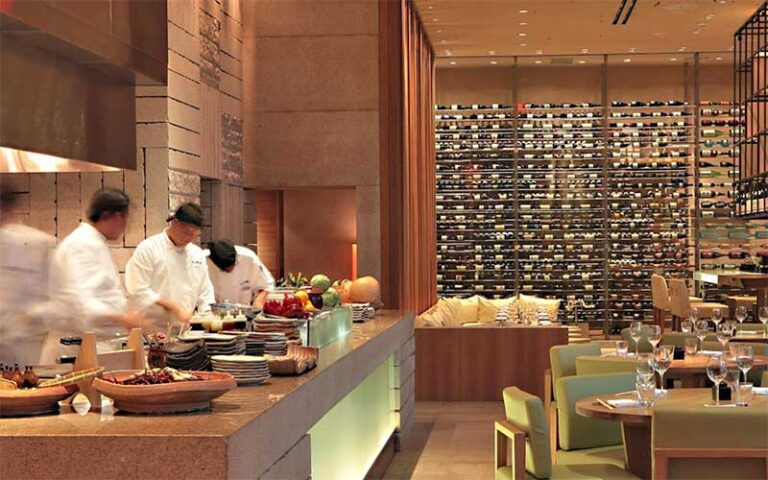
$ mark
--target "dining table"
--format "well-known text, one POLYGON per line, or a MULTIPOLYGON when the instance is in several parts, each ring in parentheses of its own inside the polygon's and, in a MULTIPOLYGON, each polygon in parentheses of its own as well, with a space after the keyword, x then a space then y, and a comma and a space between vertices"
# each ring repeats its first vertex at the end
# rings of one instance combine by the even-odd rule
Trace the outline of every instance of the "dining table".
POLYGON ((721 271, 695 271, 693 274, 693 280, 714 285, 734 287, 744 290, 756 290, 757 306, 758 310, 764 306, 768 306, 768 274, 764 273, 750 272, 738 270, 723 270, 721 271))
MULTIPOLYGON (((707 378, 706 365, 710 356, 706 352, 672 361, 664 376, 665 382, 679 380, 682 387, 688 388, 703 387, 707 378)), ((614 354, 606 354, 601 356, 591 355, 577 356, 576 361, 576 375, 598 373, 595 368, 600 369, 602 373, 613 371, 634 371, 636 360, 635 356, 620 357, 614 354), (602 367, 596 367, 595 362, 613 362, 602 367)), ((750 369, 759 370, 768 369, 768 356, 755 355, 753 365, 750 369)), ((722 352, 710 352, 715 355, 722 352)))
MULTIPOLYGON (((621 422, 623 435, 626 469, 631 473, 643 479, 652 479, 652 459, 651 426, 654 408, 643 408, 636 406, 611 407, 608 402, 612 400, 621 400, 636 399, 637 395, 633 392, 625 392, 611 395, 607 394, 584 398, 576 403, 575 410, 580 415, 591 418, 621 422)), ((669 389, 665 395, 657 396, 655 400, 655 406, 670 404, 692 405, 714 404, 712 397, 712 390, 708 388, 693 388, 689 389, 669 389)), ((712 408, 749 408, 768 409, 768 396, 755 394, 750 407, 737 407, 729 402, 721 402, 720 407, 714 406, 712 408)))

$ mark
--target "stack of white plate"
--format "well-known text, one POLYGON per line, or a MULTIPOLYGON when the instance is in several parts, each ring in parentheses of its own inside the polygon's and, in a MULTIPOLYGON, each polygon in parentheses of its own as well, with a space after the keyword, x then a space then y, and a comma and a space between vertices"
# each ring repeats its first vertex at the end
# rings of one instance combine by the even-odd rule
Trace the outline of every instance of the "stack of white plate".
POLYGON ((353 318, 353 322, 363 322, 374 318, 375 314, 375 309, 371 307, 369 303, 352 303, 347 305, 351 306, 353 318))
POLYGON ((211 357, 211 361, 214 371, 228 373, 234 376, 238 384, 243 385, 257 385, 262 383, 270 378, 269 369, 267 361, 264 357, 245 355, 215 355, 211 357))

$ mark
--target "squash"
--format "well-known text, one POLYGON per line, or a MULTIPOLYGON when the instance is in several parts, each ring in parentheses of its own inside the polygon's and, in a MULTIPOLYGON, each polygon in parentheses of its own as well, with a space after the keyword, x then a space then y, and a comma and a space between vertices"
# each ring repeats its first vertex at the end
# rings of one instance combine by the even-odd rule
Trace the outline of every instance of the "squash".
POLYGON ((333 286, 339 293, 341 297, 341 303, 343 304, 350 303, 350 290, 352 282, 351 280, 346 279, 337 282, 337 284, 333 286))
POLYGON ((352 281, 349 290, 349 303, 368 303, 375 304, 380 301, 380 286, 378 280, 373 277, 365 276, 352 281))

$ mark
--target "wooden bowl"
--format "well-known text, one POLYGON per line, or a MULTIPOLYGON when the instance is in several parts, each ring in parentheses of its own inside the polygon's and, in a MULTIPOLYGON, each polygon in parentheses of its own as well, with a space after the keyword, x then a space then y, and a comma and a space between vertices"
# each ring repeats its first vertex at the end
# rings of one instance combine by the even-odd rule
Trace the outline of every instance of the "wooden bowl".
POLYGON ((9 390, 0 390, 0 417, 6 417, 27 416, 56 413, 59 413, 59 401, 63 400, 77 392, 79 388, 75 385, 68 385, 66 386, 60 386, 44 388, 9 390))
MULTIPOLYGON (((237 386, 235 378, 229 374, 217 372, 194 371, 190 373, 203 379, 199 381, 189 381, 152 385, 119 385, 100 378, 94 379, 92 386, 103 395, 113 399, 115 407, 122 411, 133 413, 175 413, 186 412, 210 408, 211 400, 220 396, 237 386)), ((136 371, 107 372, 104 377, 122 380, 136 373, 136 371)))

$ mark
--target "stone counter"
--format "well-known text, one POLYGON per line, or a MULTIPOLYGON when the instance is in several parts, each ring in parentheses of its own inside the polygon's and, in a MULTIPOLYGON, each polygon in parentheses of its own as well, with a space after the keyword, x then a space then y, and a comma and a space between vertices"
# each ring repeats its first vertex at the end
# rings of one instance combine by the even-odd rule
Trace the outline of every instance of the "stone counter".
POLYGON ((383 311, 373 320, 363 324, 355 324, 350 335, 321 349, 317 368, 300 377, 273 377, 267 385, 236 388, 213 402, 213 410, 198 413, 148 416, 117 413, 89 413, 84 415, 68 412, 52 416, 0 419, 0 479, 113 478, 307 478, 311 473, 307 432, 327 413, 384 363, 391 360, 394 366, 394 411, 397 434, 405 434, 412 422, 413 388, 413 314, 395 311, 383 311))

